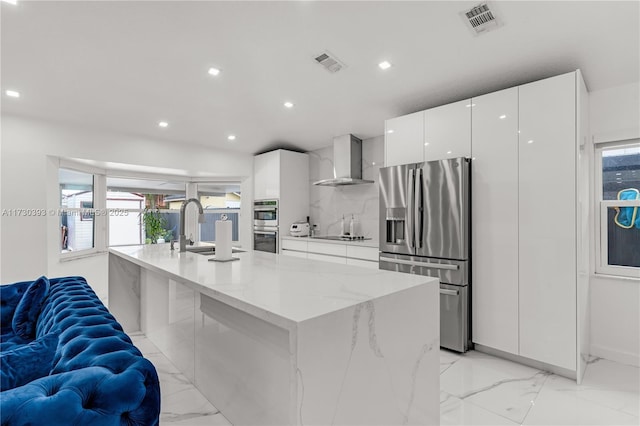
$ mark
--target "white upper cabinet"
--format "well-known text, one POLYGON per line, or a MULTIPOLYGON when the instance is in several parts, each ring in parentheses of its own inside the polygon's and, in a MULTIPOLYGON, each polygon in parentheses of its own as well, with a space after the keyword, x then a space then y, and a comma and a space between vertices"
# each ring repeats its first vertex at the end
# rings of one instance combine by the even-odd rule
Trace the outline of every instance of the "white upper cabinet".
POLYGON ((385 165, 388 166, 412 163, 416 163, 424 161, 423 155, 424 133, 424 111, 386 120, 385 125, 385 165))
POLYGON ((472 104, 471 100, 461 101, 426 110, 424 117, 424 127, 425 125, 423 146, 424 152, 424 161, 430 161, 460 157, 471 157, 471 126, 472 104))
POLYGON ((520 355, 576 371, 576 76, 574 72, 528 84, 519 87, 519 230, 519 273, 520 355))
POLYGON ((473 139, 472 154, 472 209, 473 215, 472 238, 473 253, 472 274, 472 333, 474 342, 518 355, 518 175, 518 87, 473 98, 472 129, 473 139))
POLYGON ((258 200, 265 199, 280 199, 280 155, 278 150, 258 155, 254 157, 254 199, 258 200))

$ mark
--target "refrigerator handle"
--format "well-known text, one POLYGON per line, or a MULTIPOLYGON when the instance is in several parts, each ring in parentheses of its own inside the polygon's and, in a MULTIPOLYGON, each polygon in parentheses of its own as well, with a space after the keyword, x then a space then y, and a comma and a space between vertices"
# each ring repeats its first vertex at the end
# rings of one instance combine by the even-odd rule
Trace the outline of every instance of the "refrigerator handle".
POLYGON ((417 235, 416 236, 416 245, 418 248, 422 248, 424 235, 423 236, 424 226, 424 209, 423 205, 424 199, 423 176, 423 170, 419 168, 419 176, 416 176, 415 180, 416 184, 415 195, 415 221, 417 221, 416 226, 417 235))
POLYGON ((411 168, 409 171, 408 200, 408 210, 406 216, 408 220, 407 224, 410 238, 410 247, 415 249, 415 222, 416 218, 414 213, 415 205, 415 184, 416 180, 415 169, 411 168))

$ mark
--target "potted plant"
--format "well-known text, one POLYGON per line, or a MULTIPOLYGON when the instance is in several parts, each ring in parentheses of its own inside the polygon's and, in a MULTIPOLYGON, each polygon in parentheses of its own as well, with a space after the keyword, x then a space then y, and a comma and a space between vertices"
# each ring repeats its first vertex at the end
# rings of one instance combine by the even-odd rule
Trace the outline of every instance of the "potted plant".
POLYGON ((158 209, 145 209, 143 216, 143 222, 144 224, 146 237, 145 242, 150 241, 152 243, 164 243, 164 237, 167 232, 166 228, 167 224, 167 220, 163 217, 158 209))

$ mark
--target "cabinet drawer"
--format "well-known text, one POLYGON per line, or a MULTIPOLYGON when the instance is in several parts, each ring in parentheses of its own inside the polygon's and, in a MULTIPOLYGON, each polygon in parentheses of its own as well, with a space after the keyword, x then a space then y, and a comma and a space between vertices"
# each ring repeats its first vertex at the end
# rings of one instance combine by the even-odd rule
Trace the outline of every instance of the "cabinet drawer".
POLYGON ((346 245, 342 244, 327 244, 315 242, 308 242, 308 253, 315 253, 326 254, 345 257, 346 255, 346 245))
POLYGON ((374 269, 378 269, 380 264, 376 261, 363 260, 359 259, 347 258, 347 264, 350 265, 364 267, 374 269))
POLYGON ((352 258, 378 262, 379 251, 378 248, 373 247, 351 246, 347 245, 346 254, 348 258, 352 258))
POLYGON ((307 252, 307 246, 308 242, 306 241, 298 241, 286 239, 282 239, 281 242, 281 246, 283 250, 294 250, 307 252))
POLYGON ((346 264, 346 258, 344 257, 340 257, 320 254, 314 253, 308 253, 308 259, 313 260, 317 260, 335 263, 342 264, 346 264))
POLYGON ((288 256, 303 258, 307 258, 307 252, 289 250, 283 249, 281 252, 281 254, 288 256))

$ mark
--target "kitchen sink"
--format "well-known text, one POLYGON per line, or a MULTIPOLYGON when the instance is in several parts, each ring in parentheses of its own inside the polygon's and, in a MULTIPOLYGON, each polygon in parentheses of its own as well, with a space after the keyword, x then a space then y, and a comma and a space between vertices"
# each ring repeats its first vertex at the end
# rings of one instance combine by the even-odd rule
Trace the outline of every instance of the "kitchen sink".
MULTIPOLYGON (((211 246, 201 246, 197 247, 187 247, 187 251, 202 255, 207 256, 215 255, 215 247, 211 246)), ((236 248, 232 248, 232 253, 240 253, 245 252, 245 250, 241 250, 236 248)))

